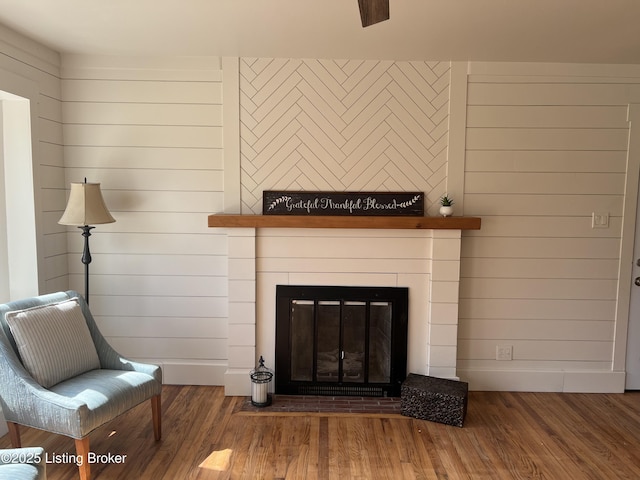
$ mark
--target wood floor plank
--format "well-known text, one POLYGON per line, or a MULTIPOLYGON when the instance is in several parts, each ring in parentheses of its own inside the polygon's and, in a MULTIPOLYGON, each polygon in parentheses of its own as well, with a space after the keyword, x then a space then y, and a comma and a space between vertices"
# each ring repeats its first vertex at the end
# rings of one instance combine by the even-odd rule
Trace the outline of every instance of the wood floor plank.
POLYGON ((394 473, 399 471, 398 451, 394 436, 390 433, 389 419, 379 419, 381 420, 372 422, 371 429, 368 436, 368 441, 372 447, 367 450, 373 471, 378 472, 382 479, 397 480, 397 477, 393 477, 394 473))
POLYGON ((328 417, 319 418, 318 439, 318 461, 317 478, 322 479, 326 479, 330 478, 330 445, 329 434, 328 417))
POLYGON ((406 448, 410 455, 407 460, 413 467, 415 475, 419 478, 443 478, 446 472, 440 456, 435 446, 436 445, 434 437, 423 421, 412 420, 409 420, 400 436, 402 448, 406 448))
MULTIPOLYGON (((605 478, 640 478, 640 392, 621 394, 581 394, 490 392, 470 392, 468 413, 463 429, 392 414, 268 413, 249 413, 241 411, 244 397, 225 397, 223 387, 165 386, 162 397, 163 439, 159 442, 154 441, 148 402, 124 414, 90 434, 91 451, 97 454, 127 455, 125 463, 98 463, 92 466, 93 479, 192 480, 298 480, 353 480, 538 479, 574 478, 599 480, 605 478)), ((75 454, 75 444, 70 438, 21 427, 23 446, 42 445, 49 454, 75 454)), ((78 478, 77 466, 71 463, 48 463, 46 472, 50 480, 74 480, 78 478)), ((9 448, 10 440, 8 434, 0 439, 0 448, 9 448)))

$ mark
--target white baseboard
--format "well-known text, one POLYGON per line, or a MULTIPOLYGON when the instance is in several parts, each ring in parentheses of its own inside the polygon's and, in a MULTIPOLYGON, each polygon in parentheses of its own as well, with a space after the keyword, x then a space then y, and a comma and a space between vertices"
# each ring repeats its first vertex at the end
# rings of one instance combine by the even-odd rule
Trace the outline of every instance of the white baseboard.
POLYGON ((201 385, 224 386, 226 396, 251 396, 251 384, 250 373, 251 369, 230 369, 226 363, 221 364, 207 363, 198 363, 194 364, 185 362, 175 363, 146 360, 147 362, 161 365, 163 372, 163 383, 169 385, 201 385))
POLYGON ((598 371, 585 372, 575 371, 566 372, 564 383, 564 392, 583 393, 623 393, 625 390, 626 376, 626 372, 614 372, 610 371, 606 372, 598 371))
POLYGON ((173 363, 164 361, 163 363, 153 362, 161 365, 163 372, 163 383, 170 385, 201 385, 220 386, 224 385, 225 379, 224 375, 227 369, 227 364, 203 363, 187 363, 183 362, 177 363, 173 363))
POLYGON ((225 396, 251 396, 251 388, 250 369, 229 369, 224 373, 225 396))
POLYGON ((469 390, 478 391, 517 391, 540 392, 604 393, 622 393, 625 389, 625 372, 601 371, 528 371, 506 370, 459 369, 458 373, 461 380, 469 383, 469 390))

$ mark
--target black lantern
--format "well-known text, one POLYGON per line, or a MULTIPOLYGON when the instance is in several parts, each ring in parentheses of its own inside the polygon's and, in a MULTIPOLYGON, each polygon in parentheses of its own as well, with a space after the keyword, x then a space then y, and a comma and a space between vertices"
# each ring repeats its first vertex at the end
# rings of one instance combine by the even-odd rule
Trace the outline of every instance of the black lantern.
POLYGON ((273 373, 265 367, 262 355, 259 360, 259 366, 255 369, 251 371, 250 375, 252 384, 251 387, 251 402, 253 406, 260 407, 265 407, 271 404, 272 398, 268 392, 269 390, 269 385, 273 377, 273 373))

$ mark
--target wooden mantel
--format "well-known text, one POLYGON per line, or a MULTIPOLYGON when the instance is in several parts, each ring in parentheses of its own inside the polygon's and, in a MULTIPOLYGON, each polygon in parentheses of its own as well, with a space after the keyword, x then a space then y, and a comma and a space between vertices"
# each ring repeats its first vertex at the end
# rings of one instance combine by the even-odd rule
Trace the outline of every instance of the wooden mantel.
POLYGON ((481 217, 456 217, 380 216, 320 216, 276 215, 249 215, 227 214, 213 214, 208 216, 208 227, 225 228, 344 228, 367 229, 440 229, 477 230, 481 229, 481 217))

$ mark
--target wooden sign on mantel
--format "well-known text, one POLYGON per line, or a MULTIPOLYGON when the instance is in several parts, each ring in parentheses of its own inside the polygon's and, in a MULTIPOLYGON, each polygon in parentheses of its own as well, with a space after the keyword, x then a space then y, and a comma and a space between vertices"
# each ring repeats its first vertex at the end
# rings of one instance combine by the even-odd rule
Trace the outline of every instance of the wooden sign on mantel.
POLYGON ((297 215, 356 216, 424 216, 424 193, 420 192, 323 192, 301 191, 263 191, 263 215, 297 215))

